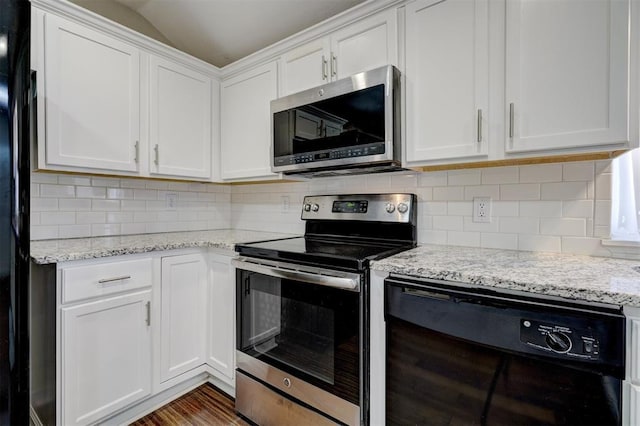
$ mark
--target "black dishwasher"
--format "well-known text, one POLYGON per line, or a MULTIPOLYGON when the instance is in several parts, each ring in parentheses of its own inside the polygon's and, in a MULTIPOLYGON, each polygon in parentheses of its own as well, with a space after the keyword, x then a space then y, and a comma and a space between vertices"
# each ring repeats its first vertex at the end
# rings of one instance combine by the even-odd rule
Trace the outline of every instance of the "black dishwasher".
POLYGON ((385 312, 387 340, 386 384, 386 424, 439 425, 465 424, 492 425, 621 425, 622 380, 624 376, 625 319, 619 306, 597 303, 590 303, 520 292, 490 290, 474 286, 442 281, 411 279, 391 276, 385 280, 385 312))

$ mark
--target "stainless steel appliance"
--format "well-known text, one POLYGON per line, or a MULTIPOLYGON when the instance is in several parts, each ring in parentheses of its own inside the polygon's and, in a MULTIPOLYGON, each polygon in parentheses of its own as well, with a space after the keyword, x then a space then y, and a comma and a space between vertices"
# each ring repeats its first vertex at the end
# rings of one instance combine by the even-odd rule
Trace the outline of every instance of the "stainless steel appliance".
POLYGON ((28 316, 29 252, 29 217, 30 177, 29 158, 30 136, 30 5, 27 0, 3 0, 0 4, 0 424, 29 424, 29 320, 28 316))
POLYGON ((416 196, 412 194, 361 194, 360 195, 306 196, 302 207, 302 218, 305 222, 305 235, 300 237, 236 245, 240 257, 233 263, 237 270, 237 342, 236 408, 241 414, 261 425, 331 424, 337 422, 353 425, 368 424, 369 362, 369 262, 414 247, 416 243, 416 196))
POLYGON ((624 376, 625 321, 619 306, 581 302, 520 292, 492 291, 463 284, 429 280, 419 280, 392 276, 385 281, 385 316, 387 324, 387 377, 386 416, 387 424, 419 424, 442 425, 456 424, 503 425, 621 425, 622 383, 624 376))
POLYGON ((400 120, 400 73, 394 66, 385 66, 272 101, 271 106, 273 128, 272 141, 272 171, 319 176, 400 170, 401 159, 400 120))

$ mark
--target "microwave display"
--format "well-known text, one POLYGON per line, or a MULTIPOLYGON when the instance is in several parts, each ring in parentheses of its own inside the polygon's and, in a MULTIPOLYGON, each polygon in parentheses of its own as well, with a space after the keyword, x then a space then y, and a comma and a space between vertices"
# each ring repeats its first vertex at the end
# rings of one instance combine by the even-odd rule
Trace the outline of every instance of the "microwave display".
POLYGON ((274 113, 273 117, 274 131, 273 149, 276 165, 285 165, 385 153, 385 86, 380 84, 316 102, 274 113))

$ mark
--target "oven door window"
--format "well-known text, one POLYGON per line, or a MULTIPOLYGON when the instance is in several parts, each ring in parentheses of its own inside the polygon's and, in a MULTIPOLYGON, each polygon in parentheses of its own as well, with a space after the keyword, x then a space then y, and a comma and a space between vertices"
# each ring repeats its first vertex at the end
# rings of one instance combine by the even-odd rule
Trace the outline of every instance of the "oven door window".
POLYGON ((271 365, 356 404, 359 397, 360 293, 273 277, 249 271, 238 271, 238 350, 271 365))

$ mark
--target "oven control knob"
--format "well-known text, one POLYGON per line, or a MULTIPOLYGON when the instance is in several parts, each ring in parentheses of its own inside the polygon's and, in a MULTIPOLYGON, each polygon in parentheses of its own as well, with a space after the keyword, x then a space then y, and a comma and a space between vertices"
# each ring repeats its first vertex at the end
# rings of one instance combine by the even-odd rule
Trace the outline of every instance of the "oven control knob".
POLYGON ((399 203, 397 207, 398 212, 402 214, 406 213, 408 211, 408 207, 407 204, 403 203, 399 203))
POLYGON ((311 207, 311 208, 313 212, 317 212, 319 209, 319 205, 317 204, 313 204, 311 207))
POLYGON ((387 203, 385 207, 386 212, 389 213, 393 213, 395 210, 395 205, 391 203, 387 203))
POLYGON ((311 209, 311 204, 307 204, 309 203, 305 204, 304 205, 304 210, 305 212, 309 212, 311 209))
POLYGON ((562 353, 566 353, 571 349, 572 343, 570 339, 566 334, 559 332, 555 331, 547 332, 546 339, 546 343, 549 348, 555 352, 562 353))

